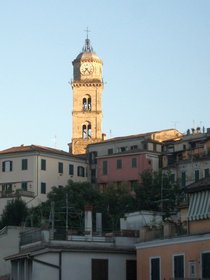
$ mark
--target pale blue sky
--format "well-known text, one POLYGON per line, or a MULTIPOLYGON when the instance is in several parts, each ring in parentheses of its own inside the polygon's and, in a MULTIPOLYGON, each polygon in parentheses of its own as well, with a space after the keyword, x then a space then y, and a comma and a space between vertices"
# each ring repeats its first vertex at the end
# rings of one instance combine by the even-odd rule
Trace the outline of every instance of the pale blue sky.
POLYGON ((0 52, 1 134, 0 149, 23 144, 38 144, 68 150, 67 143, 71 142, 71 128, 72 97, 71 88, 68 83, 72 77, 72 61, 82 49, 86 35, 84 31, 88 25, 91 31, 89 36, 94 49, 104 62, 104 68, 103 75, 105 83, 103 98, 103 132, 113 137, 165 129, 175 127, 182 132, 194 126, 210 126, 210 0, 92 0, 86 1, 76 0, 9 0, 0 2, 0 52))

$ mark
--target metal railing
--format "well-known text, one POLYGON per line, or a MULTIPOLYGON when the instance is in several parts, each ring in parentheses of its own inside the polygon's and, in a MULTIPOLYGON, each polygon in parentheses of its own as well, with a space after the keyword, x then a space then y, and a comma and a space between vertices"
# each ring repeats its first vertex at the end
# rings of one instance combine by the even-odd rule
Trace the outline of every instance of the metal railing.
POLYGON ((31 229, 24 232, 21 232, 20 235, 20 246, 26 245, 32 243, 40 241, 42 241, 42 233, 41 229, 31 229))

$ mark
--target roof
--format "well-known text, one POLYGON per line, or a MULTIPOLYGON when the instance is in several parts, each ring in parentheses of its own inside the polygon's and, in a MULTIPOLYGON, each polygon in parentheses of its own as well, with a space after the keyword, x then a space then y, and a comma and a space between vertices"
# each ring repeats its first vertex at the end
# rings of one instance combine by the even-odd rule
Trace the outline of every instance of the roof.
MULTIPOLYGON (((177 131, 177 133, 181 133, 178 130, 174 129, 164 129, 166 130, 162 130, 150 132, 138 134, 131 135, 125 136, 121 136, 108 139, 101 142, 93 143, 94 144, 89 144, 89 146, 93 145, 97 145, 113 142, 121 141, 129 139, 137 138, 141 138, 150 137, 154 134, 166 132, 170 131, 174 130, 172 131, 177 131)), ((150 140, 153 140, 155 142, 160 142, 160 141, 152 139, 151 137, 150 140)), ((172 140, 171 138, 170 140, 172 140)))
POLYGON ((12 260, 24 258, 29 257, 33 257, 37 255, 45 254, 51 252, 86 252, 91 253, 91 252, 95 253, 96 252, 101 253, 101 252, 105 253, 134 254, 135 254, 135 250, 134 246, 130 246, 128 247, 121 245, 123 246, 116 246, 116 244, 103 243, 101 244, 99 243, 95 244, 92 242, 80 242, 60 241, 57 242, 51 241, 45 244, 41 244, 34 246, 30 246, 26 249, 15 254, 8 256, 3 259, 8 260, 12 260))
POLYGON ((210 177, 205 177, 207 178, 204 178, 187 186, 186 188, 186 192, 188 193, 192 193, 201 191, 206 190, 210 190, 210 177))
POLYGON ((117 153, 101 155, 96 157, 98 159, 118 157, 122 156, 137 155, 143 155, 147 154, 158 155, 161 153, 156 151, 151 151, 143 149, 134 149, 132 150, 128 150, 121 152, 117 152, 117 153))
POLYGON ((24 145, 12 147, 4 150, 0 151, 0 155, 13 154, 29 152, 35 152, 53 154, 59 155, 63 156, 74 157, 73 155, 68 152, 65 152, 65 151, 52 148, 38 145, 31 144, 33 145, 24 145))
POLYGON ((86 37, 85 44, 82 51, 76 58, 73 62, 73 64, 78 61, 97 61, 101 63, 102 63, 101 59, 98 56, 95 52, 94 52, 89 39, 87 38, 86 37))

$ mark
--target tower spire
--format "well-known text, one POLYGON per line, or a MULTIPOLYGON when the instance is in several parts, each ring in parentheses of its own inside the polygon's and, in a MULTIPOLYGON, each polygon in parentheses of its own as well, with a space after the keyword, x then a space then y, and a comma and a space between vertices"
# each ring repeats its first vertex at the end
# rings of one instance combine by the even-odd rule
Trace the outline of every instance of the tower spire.
POLYGON ((85 44, 83 48, 83 52, 92 52, 93 50, 92 46, 91 45, 89 37, 88 39, 88 34, 90 31, 87 26, 87 29, 85 31, 87 34, 87 36, 85 40, 85 44))

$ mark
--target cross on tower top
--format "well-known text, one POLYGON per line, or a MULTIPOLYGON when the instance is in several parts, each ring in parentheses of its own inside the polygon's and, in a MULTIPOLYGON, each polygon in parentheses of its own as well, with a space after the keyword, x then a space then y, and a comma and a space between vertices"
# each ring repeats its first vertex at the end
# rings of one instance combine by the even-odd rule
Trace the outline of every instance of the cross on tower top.
POLYGON ((88 33, 91 32, 88 28, 87 26, 86 30, 83 31, 85 31, 87 35, 87 40, 88 38, 88 33))
POLYGON ((92 45, 91 47, 90 41, 88 37, 88 33, 91 31, 88 29, 88 26, 87 29, 85 31, 87 34, 87 38, 85 40, 85 44, 83 48, 83 52, 92 52, 93 50, 92 45))

